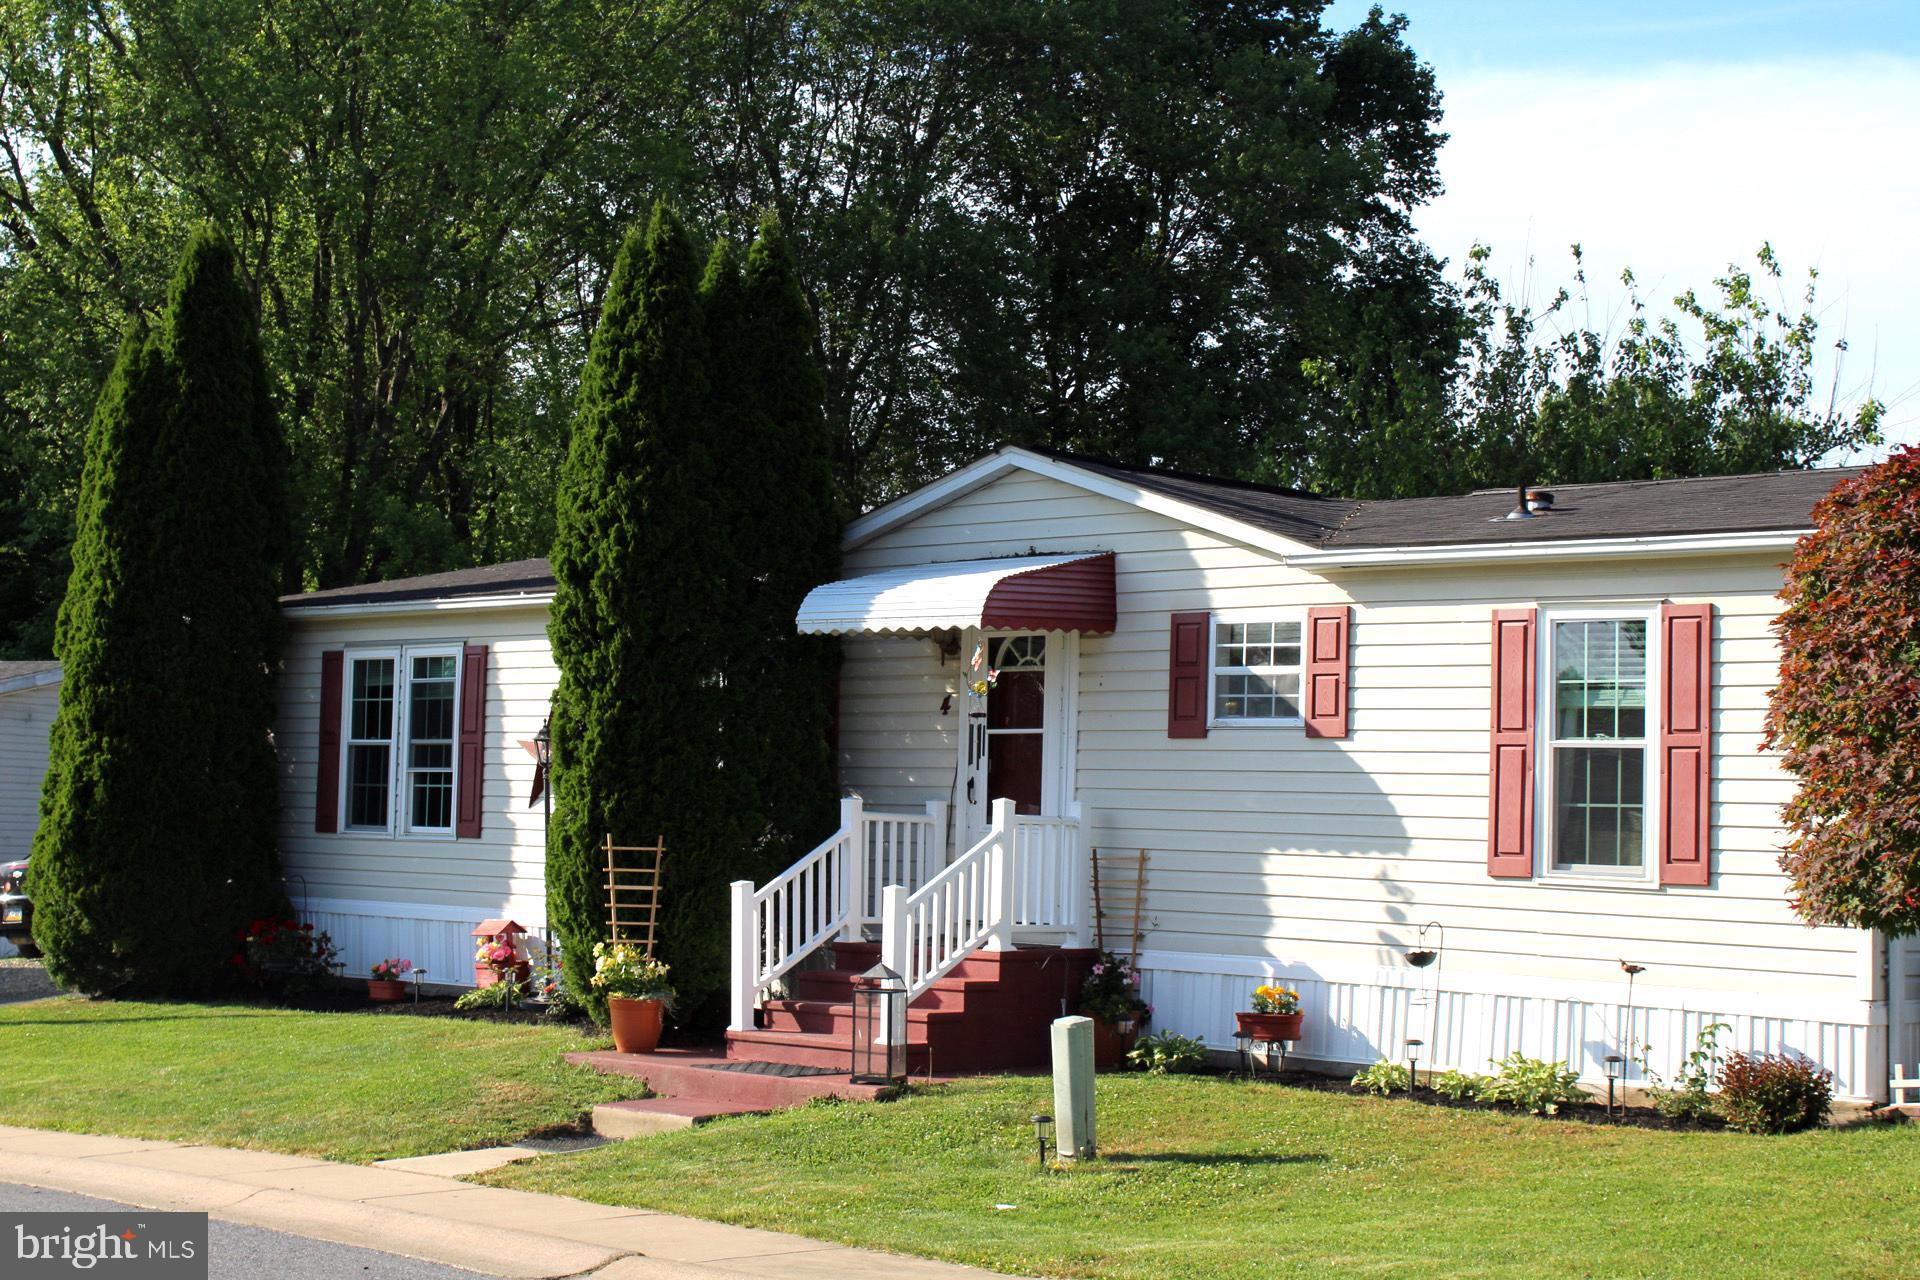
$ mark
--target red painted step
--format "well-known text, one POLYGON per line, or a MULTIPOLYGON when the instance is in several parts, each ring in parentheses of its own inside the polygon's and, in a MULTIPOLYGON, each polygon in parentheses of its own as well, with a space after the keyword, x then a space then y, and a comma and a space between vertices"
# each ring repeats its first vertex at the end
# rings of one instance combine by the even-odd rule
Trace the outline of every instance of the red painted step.
MULTIPOLYGON (((1048 1055, 1048 1029, 1052 1021, 1073 1005, 1095 955, 1091 950, 1039 947, 974 953, 915 1000, 909 1011, 907 1033, 910 1074, 934 1071, 943 1075, 1044 1066, 1048 1055)), ((795 971, 787 976, 793 998, 765 1001, 762 1028, 728 1033, 727 1054, 731 1059, 842 1067, 852 1061, 852 979, 877 962, 877 943, 842 943, 832 944, 833 968, 795 971)))

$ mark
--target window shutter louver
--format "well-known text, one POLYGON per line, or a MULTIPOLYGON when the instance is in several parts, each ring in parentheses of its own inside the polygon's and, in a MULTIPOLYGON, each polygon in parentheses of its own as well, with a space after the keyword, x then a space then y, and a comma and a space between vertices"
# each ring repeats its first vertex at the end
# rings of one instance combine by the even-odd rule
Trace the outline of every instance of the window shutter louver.
POLYGON ((1349 650, 1351 623, 1351 606, 1311 607, 1307 616, 1304 707, 1305 737, 1346 738, 1349 732, 1349 650))
POLYGON ((1488 875, 1503 878, 1530 878, 1534 871, 1534 806, 1536 610, 1496 610, 1492 625, 1491 670, 1491 737, 1489 771, 1490 812, 1488 846, 1488 875))
POLYGON ((485 729, 487 645, 465 645, 463 653, 459 707, 458 742, 458 776, 456 806, 456 838, 472 838, 481 836, 485 729))
POLYGON ((1712 605, 1664 605, 1660 613, 1663 663, 1659 766, 1660 809, 1659 878, 1662 885, 1707 886, 1711 873, 1710 834, 1712 605))
POLYGON ((341 726, 343 699, 344 650, 322 652, 319 728, 316 768, 314 830, 318 833, 336 833, 338 829, 341 758, 341 726))
POLYGON ((1179 612, 1172 615, 1169 654, 1169 706, 1167 735, 1171 738, 1205 738, 1208 726, 1208 685, 1211 630, 1210 612, 1179 612))

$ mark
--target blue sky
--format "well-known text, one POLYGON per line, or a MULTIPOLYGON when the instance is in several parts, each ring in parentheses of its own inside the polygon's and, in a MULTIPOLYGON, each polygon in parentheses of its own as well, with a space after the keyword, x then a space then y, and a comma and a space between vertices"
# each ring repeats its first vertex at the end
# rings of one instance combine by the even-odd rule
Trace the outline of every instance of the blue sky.
MULTIPOLYGON (((1592 308, 1581 320, 1605 332, 1618 328, 1624 291, 1616 279, 1631 265, 1649 302, 1663 303, 1685 287, 1707 289, 1732 261, 1748 265, 1761 241, 1770 240, 1787 271, 1780 300, 1795 304, 1807 269, 1818 268, 1822 344, 1845 336, 1849 350, 1824 354, 1819 389, 1852 406, 1870 392, 1889 404, 1889 438, 1920 442, 1920 167, 1920 0, 1842 0, 1836 3, 1615 3, 1610 0, 1404 0, 1382 6, 1409 17, 1409 43, 1434 68, 1447 108, 1441 170, 1448 191, 1417 218, 1427 241, 1456 267, 1475 240, 1492 245, 1494 267, 1509 291, 1543 302, 1572 277, 1568 246, 1578 240, 1586 253, 1592 308)), ((1344 27, 1364 17, 1368 4, 1338 0, 1328 20, 1344 27)))

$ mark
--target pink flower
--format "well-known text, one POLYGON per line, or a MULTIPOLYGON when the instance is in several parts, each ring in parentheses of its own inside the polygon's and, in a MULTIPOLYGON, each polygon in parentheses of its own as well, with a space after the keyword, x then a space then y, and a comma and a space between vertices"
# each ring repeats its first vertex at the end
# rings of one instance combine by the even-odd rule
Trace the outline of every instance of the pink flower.
POLYGON ((1102 975, 1105 971, 1105 965, 1096 963, 1091 969, 1091 974, 1095 976, 1102 975))

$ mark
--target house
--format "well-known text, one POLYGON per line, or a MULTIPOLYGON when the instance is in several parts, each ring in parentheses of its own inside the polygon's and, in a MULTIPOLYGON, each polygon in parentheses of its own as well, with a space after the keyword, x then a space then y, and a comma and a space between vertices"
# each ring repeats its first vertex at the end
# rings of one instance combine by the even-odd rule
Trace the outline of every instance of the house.
POLYGON ((0 661, 0 863, 27 857, 37 826, 42 783, 48 764, 48 735, 57 705, 61 669, 58 661, 0 661))
MULTIPOLYGON (((1797 1051, 1832 1069, 1843 1096, 1883 1097, 1889 1062, 1920 1058, 1920 950, 1861 931, 1803 926, 1788 908, 1779 811, 1794 782, 1759 745, 1778 652, 1770 626, 1789 548, 1840 471, 1803 472, 1360 502, 1009 447, 855 520, 845 534, 845 578, 809 595, 796 625, 843 639, 838 736, 844 819, 838 835, 773 883, 734 886, 734 1055, 774 1061, 844 1061, 846 971, 882 958, 916 994, 905 1035, 923 1061, 958 1069, 1003 1016, 1049 1016, 1072 985, 1044 961, 1095 939, 1126 950, 1138 891, 1140 967, 1156 1025, 1232 1049, 1233 1015, 1264 980, 1298 987, 1308 1016, 1293 1058, 1343 1067, 1405 1055, 1412 1039, 1424 1064, 1480 1069, 1511 1051, 1566 1061, 1597 1082, 1609 1055, 1638 1051, 1671 1076, 1703 1025, 1727 1022, 1722 1047, 1797 1051), (819 972, 811 955, 837 939, 836 971, 819 972), (1425 970, 1406 962, 1415 947, 1440 953, 1425 970)), ((529 563, 292 598, 285 686, 286 856, 312 911, 361 964, 390 952, 461 970, 467 922, 499 913, 538 918, 540 811, 528 806, 535 762, 518 743, 538 731, 554 677, 542 626, 552 578, 529 563)))

